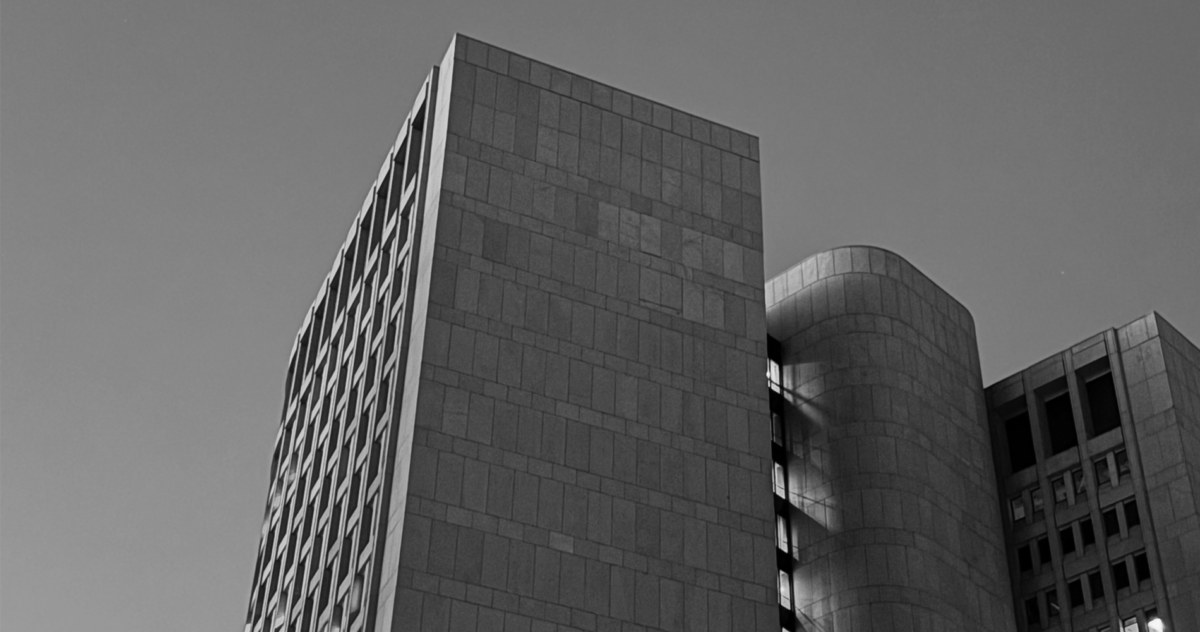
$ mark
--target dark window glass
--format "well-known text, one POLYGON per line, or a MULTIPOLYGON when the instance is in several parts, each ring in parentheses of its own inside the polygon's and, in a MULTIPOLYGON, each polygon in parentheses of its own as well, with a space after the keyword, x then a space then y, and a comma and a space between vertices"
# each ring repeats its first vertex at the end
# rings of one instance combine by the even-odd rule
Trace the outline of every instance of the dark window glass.
POLYGON ((1116 508, 1112 507, 1107 509, 1103 513, 1104 530, 1106 538, 1118 537, 1120 533, 1119 523, 1116 508))
POLYGON ((1129 481, 1130 471, 1130 466, 1127 452, 1124 450, 1120 450, 1114 453, 1114 458, 1117 470, 1117 480, 1114 480, 1114 486, 1129 481))
POLYGON ((1080 522, 1080 534, 1081 544, 1084 548, 1095 545, 1095 536, 1093 526, 1091 519, 1085 519, 1080 522))
POLYGON ((1076 608, 1084 606, 1084 598, 1083 587, 1081 579, 1076 579, 1068 582, 1068 589, 1070 605, 1071 608, 1076 608))
POLYGON ((1084 477, 1082 468, 1078 468, 1071 472, 1073 483, 1075 498, 1076 502, 1087 497, 1087 483, 1084 477))
POLYGON ((1124 511, 1127 529, 1131 529, 1136 526, 1140 525, 1140 517, 1137 506, 1136 500, 1130 500, 1124 504, 1124 511))
POLYGON ((1075 552, 1076 548, 1075 544, 1074 531, 1072 525, 1060 530, 1060 542, 1062 550, 1064 556, 1075 552))
POLYGON ((1039 487, 1033 487, 1030 492, 1032 511, 1035 514, 1042 512, 1044 507, 1044 501, 1042 491, 1039 487))
POLYGON ((1046 598, 1048 614, 1048 618, 1054 619, 1060 615, 1060 608, 1057 596, 1057 591, 1053 589, 1046 592, 1046 598))
POLYGON ((1104 591, 1102 577, 1099 571, 1094 571, 1088 574, 1089 585, 1092 601, 1104 598, 1104 591))
POLYGON ((1008 419, 1004 422, 1008 445, 1010 467, 1013 472, 1035 465, 1036 461, 1029 416, 1027 412, 1023 412, 1008 419))
POLYGON ((1146 581, 1150 579, 1150 572, 1148 564, 1148 558, 1144 552, 1135 555, 1134 560, 1135 574, 1136 578, 1139 583, 1146 581))
POLYGON ((1057 454, 1077 445, 1077 437, 1075 431, 1075 426, 1069 393, 1064 393, 1045 401, 1046 418, 1050 441, 1051 453, 1057 454))
POLYGON ((1051 563, 1051 553, 1048 537, 1042 537, 1037 542, 1039 565, 1045 565, 1051 563))
POLYGON ((1098 459, 1094 464, 1097 481, 1097 487, 1102 488, 1110 482, 1110 471, 1107 458, 1098 459))
POLYGON ((1086 382, 1086 389, 1092 420, 1092 432, 1094 436, 1107 432, 1120 426, 1120 419, 1115 389, 1111 373, 1110 372, 1086 382))
POLYGON ((1065 478, 1060 476, 1051 480, 1052 484, 1054 496, 1056 504, 1062 503, 1066 503, 1068 499, 1068 493, 1065 478))
POLYGON ((1120 590, 1129 588, 1130 584, 1130 578, 1124 561, 1118 561, 1112 565, 1112 570, 1115 590, 1120 590))
POLYGON ((1033 566, 1032 555, 1029 545, 1023 545, 1018 550, 1018 556, 1019 570, 1022 572, 1026 572, 1031 571, 1033 566))
POLYGON ((1040 613, 1037 596, 1025 599, 1025 615, 1027 625, 1032 626, 1040 623, 1040 613))

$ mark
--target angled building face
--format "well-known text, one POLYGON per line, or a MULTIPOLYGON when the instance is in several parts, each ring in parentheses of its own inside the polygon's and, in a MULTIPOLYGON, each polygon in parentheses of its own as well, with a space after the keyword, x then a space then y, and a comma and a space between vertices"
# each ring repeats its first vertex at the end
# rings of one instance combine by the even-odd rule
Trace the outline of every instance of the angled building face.
POLYGON ((1023 630, 1055 629, 1129 631, 1147 630, 1157 618, 1169 630, 1200 629, 1200 406, 1200 351, 1161 317, 1153 313, 1122 327, 1102 332, 988 388, 987 395, 998 480, 1006 510, 1005 525, 1016 610, 1023 630))
POLYGON ((847 247, 815 255, 766 283, 766 297, 772 356, 772 396, 781 587, 789 580, 800 630, 1014 630, 1010 590, 973 321, 967 310, 900 256, 872 247, 847 247))
POLYGON ((272 468, 271 490, 247 616, 247 630, 504 630, 509 629, 776 630, 780 629, 771 471, 768 395, 762 380, 766 344, 757 138, 461 36, 426 80, 297 338, 286 386, 285 408, 272 468))

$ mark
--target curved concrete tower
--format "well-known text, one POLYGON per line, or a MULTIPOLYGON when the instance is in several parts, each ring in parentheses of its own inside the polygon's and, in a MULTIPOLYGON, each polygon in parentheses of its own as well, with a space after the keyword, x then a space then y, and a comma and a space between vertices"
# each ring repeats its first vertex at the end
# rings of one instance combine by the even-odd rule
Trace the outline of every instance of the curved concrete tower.
POLYGON ((780 344, 784 390, 792 579, 797 618, 809 630, 1015 630, 1000 508, 997 496, 973 320, 966 309, 906 261, 891 252, 871 247, 845 247, 812 256, 766 284, 769 332, 780 344))

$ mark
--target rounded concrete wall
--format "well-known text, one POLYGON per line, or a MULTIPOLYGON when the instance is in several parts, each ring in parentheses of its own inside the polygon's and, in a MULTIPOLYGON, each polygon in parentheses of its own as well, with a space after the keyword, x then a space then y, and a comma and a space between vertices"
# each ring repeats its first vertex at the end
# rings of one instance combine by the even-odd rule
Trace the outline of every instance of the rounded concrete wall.
POLYGON ((967 310, 898 255, 872 247, 847 247, 812 256, 767 284, 768 330, 782 345, 787 410, 794 594, 800 621, 815 621, 821 630, 1015 630, 1002 524, 994 476, 973 321, 967 310))

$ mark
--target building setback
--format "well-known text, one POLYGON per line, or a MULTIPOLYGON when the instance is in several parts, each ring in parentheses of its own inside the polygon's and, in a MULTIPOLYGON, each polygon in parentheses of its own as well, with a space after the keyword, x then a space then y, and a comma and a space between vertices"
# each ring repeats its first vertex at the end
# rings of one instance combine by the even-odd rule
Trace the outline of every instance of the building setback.
POLYGON ((290 367, 285 410, 273 461, 271 491, 247 619, 248 630, 779 630, 770 467, 767 391, 763 382, 766 341, 757 138, 458 35, 427 80, 297 338, 290 367))
POLYGON ((246 631, 793 631, 933 630, 1127 632, 1200 628, 1200 351, 1156 314, 1099 335, 984 390, 972 315, 902 257, 874 247, 846 247, 815 255, 764 284, 758 138, 459 35, 425 80, 295 340, 246 621, 246 631))

